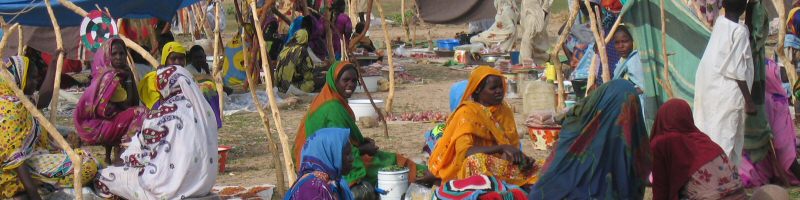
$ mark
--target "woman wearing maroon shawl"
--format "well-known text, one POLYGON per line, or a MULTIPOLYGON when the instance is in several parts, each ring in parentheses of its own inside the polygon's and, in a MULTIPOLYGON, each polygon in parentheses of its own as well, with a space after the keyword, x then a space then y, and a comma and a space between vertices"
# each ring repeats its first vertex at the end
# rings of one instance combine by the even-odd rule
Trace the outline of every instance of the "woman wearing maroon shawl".
POLYGON ((695 126, 691 109, 686 101, 673 99, 666 102, 659 110, 655 119, 650 145, 653 156, 653 200, 699 199, 744 199, 746 195, 735 167, 728 159, 721 148, 695 126))
POLYGON ((92 82, 80 99, 75 110, 74 120, 77 132, 83 142, 93 145, 103 145, 106 149, 106 164, 111 162, 111 148, 120 144, 123 136, 137 132, 142 123, 142 116, 147 110, 140 105, 136 87, 133 81, 133 77, 127 62, 127 49, 121 39, 114 39, 105 41, 95 54, 92 64, 92 82))

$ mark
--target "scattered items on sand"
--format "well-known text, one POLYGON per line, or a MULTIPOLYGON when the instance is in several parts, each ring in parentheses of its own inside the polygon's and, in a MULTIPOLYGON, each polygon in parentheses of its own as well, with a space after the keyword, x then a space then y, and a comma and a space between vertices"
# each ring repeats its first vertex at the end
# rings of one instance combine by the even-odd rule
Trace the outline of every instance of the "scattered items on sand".
POLYGON ((260 185, 246 187, 238 186, 216 186, 212 189, 212 193, 216 193, 222 200, 231 200, 235 199, 250 200, 265 200, 272 199, 273 194, 275 185, 264 184, 260 185))
POLYGON ((429 111, 424 111, 422 112, 413 112, 398 114, 390 114, 386 116, 387 121, 401 121, 422 122, 445 122, 448 116, 448 113, 429 111))

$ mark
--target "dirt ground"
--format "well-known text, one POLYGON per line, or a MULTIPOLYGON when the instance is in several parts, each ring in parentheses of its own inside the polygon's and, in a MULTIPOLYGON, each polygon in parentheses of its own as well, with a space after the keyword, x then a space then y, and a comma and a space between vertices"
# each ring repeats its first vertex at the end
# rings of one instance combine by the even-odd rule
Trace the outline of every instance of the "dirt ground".
MULTIPOLYGON (((217 185, 250 185, 267 183, 274 184, 276 180, 272 162, 279 158, 279 153, 269 151, 267 140, 263 125, 257 112, 229 116, 224 119, 225 123, 219 134, 220 144, 234 147, 229 155, 225 173, 220 175, 217 185)), ((395 59, 412 75, 423 79, 422 83, 399 84, 396 89, 394 108, 395 113, 427 111, 449 112, 449 87, 458 80, 467 79, 468 72, 452 70, 441 65, 423 64, 410 64, 422 60, 402 59, 395 59)), ((383 128, 361 128, 362 133, 367 137, 374 138, 381 149, 387 151, 400 153, 416 160, 422 160, 421 148, 424 144, 423 134, 435 125, 431 123, 390 124, 388 125, 389 137, 384 137, 383 128)), ((292 142, 298 126, 306 113, 312 97, 301 97, 303 103, 281 111, 282 123, 289 138, 292 142)), ((459 32, 466 31, 466 25, 431 25, 431 39, 452 38, 459 32)), ((518 129, 522 135, 525 152, 537 159, 545 159, 548 152, 533 150, 530 140, 527 135, 527 128, 523 127, 524 117, 520 114, 516 114, 518 129)), ((379 27, 372 27, 370 32, 371 38, 382 47, 383 33, 379 27)), ((401 27, 395 26, 390 26, 388 31, 393 39, 403 36, 401 27)), ((428 26, 418 28, 416 36, 417 40, 424 41, 426 37, 428 26)), ((375 99, 386 99, 388 92, 378 92, 372 94, 375 99)), ((565 21, 566 14, 557 14, 550 20, 557 21, 565 21)), ((510 99, 511 106, 522 107, 521 99, 510 99)), ((548 27, 551 37, 556 38, 556 26, 548 27)), ((365 94, 355 94, 352 99, 360 99, 367 98, 365 94)), ((271 128, 276 128, 272 123, 271 128)), ((277 142, 277 136, 273 136, 277 142)))
MULTIPOLYGON (((258 113, 241 113, 224 117, 224 124, 219 133, 219 144, 234 147, 229 153, 225 172, 218 176, 217 186, 246 186, 262 184, 277 184, 273 162, 281 162, 281 154, 270 150, 266 133, 258 113)), ((394 107, 394 113, 427 111, 449 112, 449 88, 454 82, 467 78, 468 72, 452 70, 441 65, 427 64, 417 64, 420 60, 395 60, 402 64, 410 75, 422 78, 422 83, 397 84, 394 107)), ((360 128, 363 134, 376 140, 381 150, 400 153, 417 161, 422 160, 421 148, 424 144, 423 133, 433 127, 432 123, 393 124, 388 124, 389 136, 385 138, 382 127, 372 128, 360 128)), ((299 123, 307 112, 307 108, 313 97, 301 97, 301 103, 281 110, 282 123, 290 141, 293 141, 299 123)), ((419 41, 424 41, 429 29, 433 39, 452 38, 459 32, 466 31, 466 25, 431 25, 418 27, 415 38, 419 41)), ((533 149, 525 127, 523 114, 514 113, 518 126, 518 131, 521 135, 524 152, 536 159, 545 159, 549 152, 533 149)), ((557 39, 556 31, 566 18, 566 12, 561 11, 553 14, 548 27, 551 43, 557 39)), ((378 46, 383 46, 383 34, 379 26, 371 28, 371 37, 378 46)), ((386 5, 387 15, 399 13, 398 9, 388 8, 399 8, 399 0, 387 0, 386 5)), ((389 30, 392 40, 402 36, 403 30, 397 26, 391 26, 389 30)), ((512 106, 521 110, 522 103, 521 99, 507 99, 512 106)), ((386 99, 388 92, 372 93, 375 99, 386 99)), ((63 125, 73 124, 70 118, 60 118, 58 124, 63 125)), ((229 15, 228 19, 229 29, 235 29, 235 19, 229 15)), ((274 123, 271 123, 273 141, 278 141, 274 123)), ((796 197, 800 196, 800 190, 792 188, 792 195, 796 197)), ((366 98, 365 94, 355 94, 353 100, 366 98)), ((103 152, 98 149, 93 148, 93 152, 103 152)), ((651 196, 648 189, 647 200, 651 196)), ((562 9, 567 6, 559 4, 562 9)))

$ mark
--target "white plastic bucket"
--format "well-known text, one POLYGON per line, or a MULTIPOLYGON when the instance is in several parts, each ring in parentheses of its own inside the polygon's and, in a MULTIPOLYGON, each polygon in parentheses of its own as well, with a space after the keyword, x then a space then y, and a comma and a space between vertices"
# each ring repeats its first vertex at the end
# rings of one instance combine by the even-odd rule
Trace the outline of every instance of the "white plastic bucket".
MULTIPOLYGON (((374 108, 371 104, 369 99, 352 99, 354 100, 349 100, 348 103, 353 112, 355 116, 355 119, 358 120, 362 117, 372 117, 377 118, 378 114, 374 108)), ((374 100, 375 104, 380 108, 383 107, 383 101, 381 100, 374 100)))
MULTIPOLYGON (((378 89, 378 81, 384 77, 380 76, 365 76, 367 77, 363 77, 364 81, 365 82, 361 84, 365 84, 370 92, 376 92, 378 89)), ((355 93, 362 93, 364 92, 363 87, 359 85, 359 86, 356 87, 355 93)))
POLYGON ((379 171, 377 176, 378 182, 377 187, 382 190, 386 192, 386 194, 381 194, 380 197, 383 200, 401 200, 403 196, 407 190, 409 186, 409 169, 405 169, 400 171, 390 171, 392 172, 384 171, 379 171))

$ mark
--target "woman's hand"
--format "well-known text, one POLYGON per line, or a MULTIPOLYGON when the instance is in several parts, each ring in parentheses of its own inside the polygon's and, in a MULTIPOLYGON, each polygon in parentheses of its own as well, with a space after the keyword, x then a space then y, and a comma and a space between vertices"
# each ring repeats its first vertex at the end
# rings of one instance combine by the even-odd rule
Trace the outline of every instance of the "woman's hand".
POLYGON ((375 142, 373 139, 369 138, 364 138, 364 141, 358 146, 359 150, 362 154, 372 156, 376 154, 378 152, 379 148, 375 143, 375 142))
POLYGON ((533 159, 527 156, 517 147, 509 145, 504 145, 502 146, 501 146, 504 159, 510 161, 514 164, 524 168, 531 166, 533 159))

